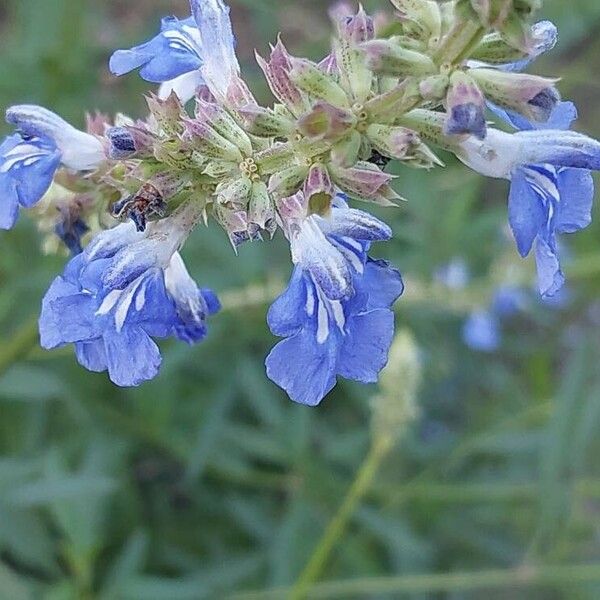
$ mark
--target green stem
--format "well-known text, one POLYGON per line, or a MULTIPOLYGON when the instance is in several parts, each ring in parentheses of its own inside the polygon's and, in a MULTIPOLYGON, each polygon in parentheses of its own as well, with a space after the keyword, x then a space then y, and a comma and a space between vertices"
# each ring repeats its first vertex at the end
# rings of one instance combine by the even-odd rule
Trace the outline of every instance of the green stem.
POLYGON ((310 589, 323 571, 332 552, 338 541, 342 536, 350 519, 355 512, 364 496, 368 493, 381 463, 393 446, 393 441, 387 437, 377 438, 358 471, 354 480, 344 500, 322 536, 306 566, 299 577, 289 596, 291 600, 301 600, 306 597, 310 589))
MULTIPOLYGON (((379 594, 392 594, 398 598, 399 594, 418 593, 436 593, 463 592, 481 590, 512 589, 539 586, 555 587, 568 586, 571 590, 573 585, 595 583, 600 582, 600 564, 588 565, 553 565, 525 566, 509 569, 484 570, 477 572, 460 572, 444 574, 433 574, 363 578, 327 582, 315 585, 310 592, 311 600, 323 599, 332 600, 336 599, 363 598, 379 594)), ((230 600, 279 600, 291 597, 289 588, 280 588, 268 591, 242 593, 229 596, 230 600)))

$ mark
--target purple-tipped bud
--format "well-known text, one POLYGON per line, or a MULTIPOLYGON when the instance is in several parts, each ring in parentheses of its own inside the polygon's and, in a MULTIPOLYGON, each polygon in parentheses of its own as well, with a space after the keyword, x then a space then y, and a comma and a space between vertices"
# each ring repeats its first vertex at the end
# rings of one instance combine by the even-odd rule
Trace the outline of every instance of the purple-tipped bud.
POLYGON ((332 200, 335 196, 336 192, 326 167, 321 164, 314 164, 311 168, 305 181, 304 186, 304 194, 308 204, 308 210, 309 214, 318 214, 322 216, 326 216, 330 213, 332 200))
POLYGON ((407 49, 391 40, 374 40, 361 44, 361 49, 365 52, 368 67, 379 74, 395 77, 418 76, 425 76, 434 74, 439 70, 431 58, 426 55, 416 51, 407 49))
POLYGON ((109 157, 116 160, 120 160, 132 157, 136 155, 138 150, 136 146, 134 138, 129 129, 122 127, 113 127, 107 130, 106 136, 109 142, 109 146, 108 153, 109 157))
POLYGON ((341 190, 352 197, 365 200, 369 200, 375 198, 381 190, 393 180, 393 176, 385 173, 380 170, 375 166, 369 163, 358 162, 355 167, 347 169, 333 166, 329 169, 332 180, 341 190))
POLYGON ((297 116, 307 108, 300 90, 290 79, 291 63, 290 61, 291 57, 279 38, 277 44, 272 48, 270 57, 268 62, 257 54, 256 59, 264 74, 271 90, 276 98, 290 109, 293 114, 297 116))
POLYGON ((375 35, 375 29, 373 20, 364 10, 362 5, 355 16, 347 16, 343 18, 339 26, 340 33, 343 38, 354 44, 359 44, 373 39, 375 35))
POLYGON ((334 106, 324 101, 320 101, 315 103, 312 111, 298 119, 298 128, 304 135, 312 139, 316 139, 332 141, 338 140, 346 134, 352 128, 356 125, 356 118, 352 112, 334 106))
POLYGON ((276 137, 288 137, 295 131, 295 126, 291 119, 273 110, 264 108, 257 105, 247 105, 236 110, 239 116, 240 116, 247 132, 256 136, 269 138, 276 137))
POLYGON ((233 107, 237 107, 246 106, 252 104, 256 105, 257 104, 256 100, 245 82, 238 76, 233 76, 230 81, 229 85, 227 89, 226 98, 229 104, 233 107))
POLYGON ((339 75, 338 61, 335 53, 332 52, 319 62, 318 66, 324 74, 329 76, 334 75, 336 76, 339 75))
POLYGON ((506 72, 492 69, 471 69, 470 74, 488 99, 502 107, 518 112, 530 120, 539 123, 547 122, 560 99, 560 95, 555 86, 557 80, 526 74, 506 72))
POLYGON ((474 80, 466 73, 458 71, 452 75, 451 82, 447 97, 447 118, 445 124, 444 132, 449 135, 473 134, 480 139, 485 139, 487 129, 485 114, 485 98, 474 80))

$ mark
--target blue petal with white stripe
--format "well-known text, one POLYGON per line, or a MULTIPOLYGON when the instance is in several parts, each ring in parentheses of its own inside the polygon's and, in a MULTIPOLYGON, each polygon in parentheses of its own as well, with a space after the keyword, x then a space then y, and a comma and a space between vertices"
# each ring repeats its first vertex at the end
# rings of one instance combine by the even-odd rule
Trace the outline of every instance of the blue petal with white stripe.
POLYGON ((161 244, 164 240, 147 240, 146 234, 136 232, 134 226, 128 223, 98 235, 85 251, 70 261, 63 274, 54 281, 44 299, 39 325, 42 347, 50 349, 74 343, 78 362, 90 370, 100 372, 107 370, 112 381, 119 386, 135 386, 156 376, 161 362, 160 352, 152 338, 176 337, 191 344, 201 340, 207 335, 206 318, 221 308, 213 291, 199 289, 188 273, 179 254, 168 248, 156 247, 152 250, 148 243, 161 244), (122 277, 106 277, 117 268, 124 268, 125 256, 130 262, 122 277), (140 244, 142 252, 134 248, 140 244))
MULTIPOLYGON (((331 217, 307 217, 303 226, 321 233, 321 242, 312 255, 296 251, 294 258, 296 265, 288 288, 269 309, 268 322, 272 333, 286 339, 277 344, 266 359, 267 376, 285 390, 293 401, 315 407, 335 385, 338 376, 364 383, 374 383, 386 362, 394 331, 394 317, 391 307, 403 291, 403 283, 399 272, 384 261, 375 261, 366 256, 370 243, 378 239, 387 239, 391 233, 383 223, 361 211, 339 207, 333 209, 331 217), (327 265, 332 266, 329 278, 323 275, 327 265)), ((292 246, 306 242, 301 238, 292 242, 292 246)))
POLYGON ((52 183, 55 173, 61 162, 61 154, 52 139, 38 137, 24 137, 18 133, 6 138, 0 146, 0 229, 11 229, 15 224, 18 218, 20 207, 29 208, 35 205, 44 195, 52 183))
POLYGON ((112 73, 119 76, 130 72, 136 69, 140 69, 140 76, 147 81, 157 83, 162 83, 176 78, 186 73, 200 69, 202 65, 202 42, 199 30, 193 17, 181 21, 173 16, 162 19, 160 33, 148 42, 130 49, 118 50, 111 57, 109 67, 112 73))

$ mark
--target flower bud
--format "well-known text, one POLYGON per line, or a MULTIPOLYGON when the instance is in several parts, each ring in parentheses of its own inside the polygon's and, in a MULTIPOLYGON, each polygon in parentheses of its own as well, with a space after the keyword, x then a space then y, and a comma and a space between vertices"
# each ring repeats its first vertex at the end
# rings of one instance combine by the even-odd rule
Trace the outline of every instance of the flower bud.
POLYGON ((186 135, 190 140, 191 144, 202 154, 210 158, 224 160, 234 162, 241 162, 243 157, 239 149, 232 143, 219 134, 206 123, 196 120, 185 119, 184 123, 186 131, 186 135))
POLYGON ((342 191, 355 198, 363 200, 368 200, 372 199, 379 193, 383 186, 386 186, 394 177, 383 172, 374 165, 366 162, 358 162, 355 167, 349 168, 341 168, 330 164, 329 170, 332 180, 342 191))
POLYGON ((317 139, 333 141, 341 138, 352 128, 356 125, 356 118, 352 112, 333 106, 326 102, 320 101, 315 103, 312 110, 298 120, 298 128, 304 135, 312 139, 317 139))
POLYGON ((253 182, 251 190, 248 217, 250 222, 255 224, 261 229, 268 231, 272 235, 275 231, 277 226, 276 222, 274 206, 266 185, 263 181, 253 182))
POLYGON ((485 116, 485 98, 476 83, 469 74, 457 70, 452 76, 447 98, 447 118, 445 123, 444 132, 448 135, 472 134, 481 139, 485 139, 487 128, 485 116))
POLYGON ((251 142, 248 136, 240 127, 229 113, 222 107, 217 104, 206 102, 198 98, 196 101, 196 109, 195 111, 196 121, 202 122, 209 126, 221 136, 238 148, 246 155, 252 154, 253 150, 251 142))
POLYGON ((257 54, 256 57, 258 63, 264 73, 270 88, 276 98, 290 109, 290 110, 296 117, 305 110, 306 106, 300 90, 290 79, 291 63, 291 57, 279 38, 277 43, 271 50, 270 60, 267 62, 257 54))
POLYGON ((136 155, 138 150, 133 136, 127 128, 123 127, 111 127, 106 132, 106 136, 109 142, 109 148, 108 153, 109 157, 116 160, 120 160, 132 157, 136 155))
POLYGON ((254 155, 254 159, 263 174, 269 175, 288 168, 296 164, 296 158, 294 148, 291 143, 276 143, 272 146, 254 155))
POLYGON ((378 123, 392 123, 402 114, 414 108, 421 101, 421 97, 416 80, 408 78, 389 91, 375 97, 365 103, 364 107, 366 112, 371 120, 378 123))
POLYGON ((434 75, 426 78, 420 81, 418 88, 421 95, 424 100, 434 100, 438 101, 442 99, 446 96, 450 80, 449 79, 448 75, 439 74, 441 75, 434 75))
POLYGON ((237 247, 246 242, 252 240, 260 239, 260 235, 257 226, 249 222, 247 212, 242 210, 232 209, 218 203, 214 205, 213 214, 218 222, 227 234, 234 249, 237 254, 237 247))
POLYGON ((327 168, 321 164, 314 164, 311 168, 305 181, 304 186, 304 195, 308 203, 308 210, 309 214, 318 214, 322 216, 329 215, 331 208, 331 202, 335 194, 335 189, 331 181, 327 168))
POLYGON ((218 185, 215 193, 220 204, 228 205, 237 208, 246 208, 252 189, 252 181, 247 177, 239 177, 232 180, 227 180, 218 185))
POLYGON ((425 76, 435 74, 438 70, 435 64, 429 56, 416 51, 407 49, 392 40, 373 40, 360 45, 366 56, 367 66, 378 74, 395 77, 418 76, 425 76))
POLYGON ((560 99, 560 96, 554 85, 557 80, 526 74, 506 72, 492 69, 472 69, 470 73, 488 99, 505 108, 516 111, 532 121, 539 123, 547 122, 560 99))
POLYGON ((269 183, 269 192, 276 198, 281 198, 294 195, 302 186, 308 172, 308 166, 301 166, 295 165, 273 175, 272 176, 269 183))
POLYGON ((328 76, 315 64, 305 59, 291 58, 290 60, 292 67, 290 74, 291 80, 302 90, 314 98, 323 100, 335 106, 346 108, 350 108, 349 100, 344 90, 336 82, 332 77, 328 76))
POLYGON ((257 105, 248 105, 239 108, 237 112, 243 122, 244 126, 249 133, 261 137, 288 137, 294 132, 295 128, 294 123, 287 117, 272 110, 261 107, 257 105))
POLYGON ((428 0, 391 0, 393 4, 399 12, 402 20, 413 25, 419 38, 428 42, 432 38, 440 38, 442 26, 442 21, 440 9, 436 2, 428 0))
POLYGON ((338 166, 345 167, 349 167, 353 165, 357 162, 363 138, 359 132, 354 130, 336 143, 333 147, 330 154, 332 163, 338 166))
POLYGON ((182 120, 186 114, 183 106, 177 95, 173 91, 167 99, 162 100, 153 94, 145 98, 151 114, 154 118, 160 129, 168 135, 178 135, 183 132, 182 120))
POLYGON ((366 134, 374 149, 384 156, 401 160, 405 159, 410 148, 419 142, 418 135, 413 131, 407 128, 390 126, 377 124, 372 124, 367 129, 366 134))
POLYGON ((342 19, 339 26, 340 35, 344 39, 353 44, 359 44, 373 39, 375 35, 373 19, 365 12, 361 5, 358 12, 355 16, 348 16, 342 19))
POLYGON ((372 401, 372 429, 375 439, 383 439, 393 442, 418 415, 418 394, 422 376, 422 366, 417 345, 411 333, 407 330, 402 330, 396 335, 390 350, 388 364, 381 374, 379 381, 380 393, 372 401))
POLYGON ((227 91, 226 98, 230 106, 237 107, 245 106, 251 104, 257 105, 256 100, 247 85, 239 76, 236 75, 231 78, 227 91))

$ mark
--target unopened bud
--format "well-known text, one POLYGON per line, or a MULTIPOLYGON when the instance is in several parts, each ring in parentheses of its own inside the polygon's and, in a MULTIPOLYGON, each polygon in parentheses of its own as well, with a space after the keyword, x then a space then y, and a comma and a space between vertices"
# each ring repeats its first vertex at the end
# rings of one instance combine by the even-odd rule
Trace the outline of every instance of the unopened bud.
POLYGON ((413 109, 420 101, 421 97, 417 83, 414 79, 408 78, 389 91, 375 97, 365 103, 364 108, 371 121, 379 123, 393 123, 399 116, 408 111, 413 109))
POLYGON ((246 155, 252 154, 253 148, 250 140, 245 132, 240 127, 229 113, 222 107, 215 103, 206 102, 197 98, 196 105, 196 121, 204 122, 217 132, 221 136, 236 146, 246 155))
POLYGON ((543 123, 547 121, 560 100, 560 96, 555 86, 557 80, 526 74, 506 72, 492 69, 472 69, 470 73, 488 99, 501 106, 517 112, 534 122, 543 123))
POLYGON ((419 76, 425 76, 434 74, 438 70, 435 64, 429 56, 416 51, 407 49, 392 40, 374 40, 360 45, 360 47, 366 54, 367 66, 380 75, 386 75, 394 77, 419 76))
POLYGON ((252 188, 252 181, 247 177, 238 177, 233 180, 227 180, 217 186, 216 195, 220 204, 227 205, 231 207, 246 208, 252 188))
POLYGON ((393 5, 396 7, 402 20, 413 25, 415 29, 415 33, 423 40, 429 41, 433 38, 440 38, 442 27, 442 17, 440 8, 434 1, 428 0, 391 0, 393 5))
POLYGON ((485 99, 477 84, 470 75, 457 70, 452 76, 447 98, 447 117, 444 130, 446 134, 451 135, 471 134, 481 139, 485 138, 487 130, 485 115, 485 99))
POLYGON ((381 171, 377 166, 367 162, 358 162, 355 167, 349 168, 341 168, 330 164, 329 171, 333 182, 344 192, 354 198, 365 200, 370 200, 376 197, 380 190, 390 182, 395 177, 381 171))
POLYGON ((202 154, 210 158, 224 160, 234 162, 241 162, 243 157, 239 149, 232 143, 219 134, 206 123, 196 120, 185 119, 185 123, 186 133, 189 138, 192 145, 202 154))
POLYGON ((295 165, 275 174, 271 178, 269 184, 269 192, 276 198, 281 198, 291 196, 300 190, 308 172, 308 166, 299 166, 295 165))
POLYGON ((164 101, 154 95, 150 95, 146 99, 149 110, 159 127, 168 135, 178 135, 183 131, 182 120, 186 114, 183 105, 176 94, 173 92, 164 101))
POLYGON ((422 376, 422 367, 418 348, 412 334, 407 330, 402 330, 396 335, 390 350, 388 364, 380 375, 379 384, 381 392, 372 401, 372 429, 375 439, 384 439, 393 442, 418 415, 418 397, 422 376))
POLYGON ((350 106, 349 100, 345 92, 340 86, 332 77, 328 76, 315 64, 305 59, 290 58, 292 69, 290 73, 291 80, 302 90, 314 98, 324 100, 334 106, 349 108, 350 106))
POLYGON ((364 10, 362 5, 355 16, 347 16, 342 19, 339 27, 341 36, 346 40, 354 44, 358 44, 374 39, 375 31, 373 20, 364 10))
POLYGON ((413 131, 407 128, 373 124, 368 127, 366 134, 373 147, 384 156, 401 160, 405 159, 410 149, 415 145, 419 143, 418 135, 413 131))
POLYGON ((248 105, 238 109, 238 113, 247 131, 251 134, 260 137, 288 137, 295 131, 294 123, 287 117, 272 110, 255 105, 248 105))
POLYGON ((248 216, 250 222, 256 224, 259 228, 267 231, 272 235, 275 231, 277 226, 276 222, 274 206, 266 185, 263 181, 253 182, 250 196, 250 200, 248 216))
POLYGON ((341 167, 349 167, 353 165, 357 162, 362 142, 362 136, 358 131, 354 130, 336 143, 333 147, 330 154, 332 163, 341 167))

